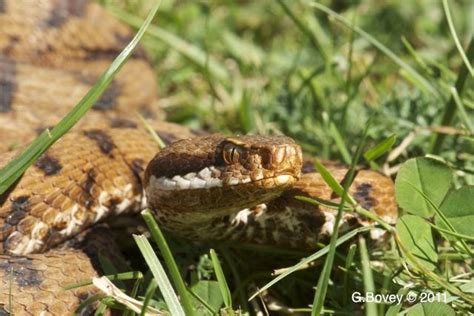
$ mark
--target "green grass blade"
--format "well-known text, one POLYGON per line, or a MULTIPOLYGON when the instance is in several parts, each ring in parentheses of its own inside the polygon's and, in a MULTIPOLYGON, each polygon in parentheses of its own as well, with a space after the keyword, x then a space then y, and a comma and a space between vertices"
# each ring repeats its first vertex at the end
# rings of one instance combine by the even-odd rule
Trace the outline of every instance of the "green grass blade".
POLYGON ((167 267, 169 271, 174 284, 181 299, 182 304, 186 315, 196 315, 186 286, 182 278, 178 267, 163 235, 157 223, 148 208, 141 213, 149 229, 151 234, 161 253, 165 261, 167 267))
MULTIPOLYGON (((332 175, 326 167, 317 159, 315 159, 314 164, 314 165, 317 170, 321 175, 328 186, 340 197, 341 197, 345 194, 344 189, 341 185, 332 175)), ((355 201, 352 197, 348 197, 349 201, 352 205, 356 205, 355 201)))
MULTIPOLYGON (((187 58, 199 67, 209 72, 212 76, 220 81, 229 82, 229 75, 226 68, 219 63, 198 47, 187 42, 175 35, 161 28, 153 25, 149 27, 148 34, 153 38, 161 41, 165 43, 187 58)), ((108 10, 118 18, 124 22, 134 27, 138 27, 142 24, 142 19, 126 12, 115 7, 109 7, 108 10)))
POLYGON ((471 76, 474 77, 474 70, 472 66, 463 49, 456 32, 449 8, 448 1, 446 0, 442 1, 443 5, 443 9, 445 13, 449 28, 456 46, 463 61, 465 66, 469 71, 471 76))
POLYGON ((147 238, 143 235, 133 235, 134 238, 146 262, 156 281, 166 303, 172 315, 185 315, 184 311, 176 294, 165 272, 163 267, 160 262, 147 238))
POLYGON ((231 293, 230 291, 223 272, 220 262, 214 249, 210 249, 210 254, 213 266, 216 276, 221 293, 224 300, 224 303, 226 307, 229 311, 233 311, 232 304, 232 300, 231 293))
MULTIPOLYGON (((452 95, 448 102, 446 103, 443 117, 440 124, 442 126, 450 126, 453 120, 457 109, 456 102, 452 95)), ((455 84, 455 88, 458 95, 462 96, 465 86, 466 82, 469 82, 468 78, 469 72, 465 64, 463 63, 459 71, 458 77, 455 84)), ((439 154, 442 147, 442 144, 446 136, 447 135, 440 133, 436 133, 433 139, 431 154, 439 154)), ((474 39, 470 38, 470 43, 467 50, 467 56, 469 60, 474 60, 474 39)))
POLYGON ((397 135, 393 134, 375 146, 368 150, 364 153, 364 158, 369 162, 375 160, 390 150, 395 143, 396 139, 396 136, 397 135))
POLYGON ((5 193, 8 189, 25 171, 34 161, 62 136, 68 131, 82 118, 98 99, 130 56, 149 26, 161 3, 161 1, 155 4, 135 36, 100 77, 94 85, 88 92, 70 112, 50 131, 46 130, 29 145, 20 155, 5 166, 0 172, 0 194, 5 193))
POLYGON ((98 294, 90 296, 79 304, 75 310, 73 314, 74 316, 79 315, 83 315, 83 309, 84 309, 91 304, 96 301, 102 298, 104 296, 101 294, 98 294))
POLYGON ((282 8, 288 16, 293 21, 303 34, 307 36, 313 46, 318 50, 325 62, 325 64, 328 64, 328 55, 325 50, 324 48, 310 29, 306 26, 305 25, 298 16, 294 14, 285 2, 284 0, 277 0, 278 3, 282 8))
MULTIPOLYGON (((289 275, 301 269, 301 267, 307 266, 310 262, 314 261, 325 255, 329 252, 329 245, 328 245, 309 256, 301 260, 301 261, 285 271, 285 272, 279 275, 272 280, 261 288, 256 292, 248 299, 249 301, 253 299, 257 296, 265 291, 275 284, 283 279, 289 275)), ((336 247, 350 240, 360 233, 370 230, 373 227, 369 226, 364 226, 350 231, 337 239, 336 243, 336 247)))
MULTIPOLYGON (((329 251, 319 278, 313 302, 313 306, 311 315, 314 316, 319 315, 323 312, 323 308, 326 296, 329 279, 335 256, 335 252, 338 236, 338 229, 342 216, 344 205, 348 198, 348 190, 354 178, 356 167, 362 154, 363 147, 366 141, 369 128, 371 124, 372 119, 371 117, 367 123, 361 139, 359 143, 351 165, 345 180, 343 182, 343 191, 341 196, 341 200, 334 224, 333 234, 331 236, 329 246, 329 251)), ((353 198, 351 202, 355 203, 353 198)))
POLYGON ((330 133, 340 153, 343 160, 345 164, 350 164, 351 160, 351 156, 349 152, 341 134, 338 129, 334 123, 335 122, 331 122, 330 121, 329 126, 330 133))
POLYGON ((439 97, 438 91, 433 87, 429 81, 428 81, 413 68, 402 60, 394 53, 387 47, 380 42, 368 33, 359 27, 355 26, 341 15, 337 13, 325 6, 319 3, 315 2, 311 2, 310 5, 324 12, 363 37, 408 73, 409 73, 411 77, 415 79, 418 84, 425 90, 438 97, 439 97))
POLYGON ((474 133, 474 126, 465 109, 461 99, 457 91, 454 87, 451 87, 450 90, 452 97, 453 98, 458 110, 460 118, 464 123, 471 134, 474 133))
POLYGON ((349 291, 348 283, 349 279, 349 270, 352 265, 354 261, 354 257, 357 249, 357 245, 355 244, 351 244, 346 258, 344 269, 345 271, 343 281, 343 290, 342 303, 344 305, 348 305, 349 291))
POLYGON ((153 139, 158 145, 160 149, 162 149, 167 146, 166 145, 163 140, 162 140, 158 134, 146 120, 141 114, 137 112, 136 114, 144 126, 145 128, 153 139))
MULTIPOLYGON (((109 275, 104 275, 111 281, 124 280, 139 279, 143 279, 143 274, 139 271, 130 271, 132 272, 127 272, 109 275)), ((87 280, 85 281, 73 284, 66 285, 62 288, 65 290, 69 290, 81 287, 92 284, 92 280, 87 280)))
MULTIPOLYGON (((359 236, 359 248, 360 252, 362 269, 364 286, 365 293, 375 293, 375 288, 374 281, 371 268, 370 267, 370 261, 368 252, 365 240, 363 237, 359 236)), ((375 302, 365 302, 366 310, 366 315, 371 316, 377 316, 377 307, 375 302)))
POLYGON ((158 285, 155 279, 153 278, 152 278, 147 287, 144 298, 143 303, 142 309, 140 313, 140 316, 145 316, 147 308, 148 307, 151 300, 151 299, 155 293, 156 289, 157 289, 158 285))
POLYGON ((472 236, 462 234, 445 229, 442 228, 429 222, 427 222, 430 226, 439 231, 452 236, 460 239, 464 239, 469 241, 474 242, 474 237, 472 236))

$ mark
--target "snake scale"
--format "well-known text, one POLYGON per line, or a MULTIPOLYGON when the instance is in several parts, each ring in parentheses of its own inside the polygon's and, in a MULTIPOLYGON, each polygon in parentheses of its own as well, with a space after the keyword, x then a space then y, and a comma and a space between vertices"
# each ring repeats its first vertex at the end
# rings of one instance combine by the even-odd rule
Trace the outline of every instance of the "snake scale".
MULTIPOLYGON (((66 246, 60 246, 72 236, 97 233, 88 228, 113 216, 137 212, 146 205, 150 206, 161 226, 172 233, 197 240, 232 240, 294 248, 311 249, 317 241, 331 233, 335 215, 334 211, 293 199, 296 194, 330 200, 336 198, 308 160, 302 158, 301 149, 292 139, 282 136, 227 136, 198 132, 182 126, 165 122, 158 106, 155 75, 143 50, 138 49, 84 119, 40 157, 8 191, 0 196, 0 316, 12 312, 16 315, 64 315, 72 313, 79 304, 97 292, 91 285, 64 292, 63 286, 89 279, 98 274, 91 254, 74 246, 92 239, 76 238, 66 246), (134 112, 140 112, 168 145, 161 150, 140 121, 135 118, 134 112)), ((40 132, 55 125, 89 89, 101 73, 132 37, 132 32, 97 5, 83 0, 0 0, 0 167, 4 166, 30 141, 40 132)), ((359 170, 350 191, 363 206, 391 223, 396 219, 397 211, 392 180, 371 170, 359 170)), ((97 234, 88 249, 101 246, 111 252, 114 245, 97 234)), ((330 162, 328 167, 338 181, 342 181, 347 171, 344 167, 330 162)), ((363 220, 346 213, 342 226, 358 225, 363 220)))

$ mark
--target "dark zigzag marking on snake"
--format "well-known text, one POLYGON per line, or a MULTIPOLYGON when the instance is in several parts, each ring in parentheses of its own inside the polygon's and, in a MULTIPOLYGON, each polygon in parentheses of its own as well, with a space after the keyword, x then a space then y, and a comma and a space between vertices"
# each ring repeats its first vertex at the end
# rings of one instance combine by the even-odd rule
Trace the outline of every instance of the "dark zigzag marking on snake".
POLYGON ((30 207, 29 197, 25 195, 16 198, 13 200, 9 215, 8 215, 6 219, 6 223, 12 225, 16 225, 22 219, 27 215, 30 207))
POLYGON ((4 261, 0 262, 0 269, 4 270, 6 276, 10 275, 15 282, 21 287, 36 287, 42 284, 43 280, 41 276, 35 268, 31 259, 23 257, 12 257, 4 261))
POLYGON ((2 56, 0 56, 0 113, 5 113, 11 111, 11 107, 15 92, 17 87, 15 78, 16 74, 16 63, 12 60, 2 56))
POLYGON ((91 169, 87 171, 87 175, 86 179, 80 186, 83 190, 85 193, 86 198, 84 202, 84 206, 89 210, 94 203, 95 202, 92 194, 92 190, 95 184, 96 184, 95 180, 96 176, 94 169, 91 169))
POLYGON ((355 198, 364 208, 369 209, 377 205, 377 201, 371 197, 373 188, 371 184, 369 183, 363 183, 358 186, 357 185, 356 191, 354 195, 355 198))
POLYGON ((115 118, 110 121, 110 127, 113 128, 132 128, 134 129, 138 127, 136 123, 130 120, 122 118, 115 118))
POLYGON ((67 20, 70 16, 81 17, 84 15, 87 2, 86 0, 77 0, 73 1, 58 1, 52 11, 50 16, 46 22, 47 27, 57 28, 61 27, 67 20))
POLYGON ((59 160, 54 157, 50 156, 47 152, 37 159, 34 165, 41 170, 42 170, 45 176, 49 176, 58 174, 62 167, 59 160))
POLYGON ((101 130, 87 130, 83 132, 85 136, 95 141, 98 147, 100 148, 101 152, 105 154, 110 156, 112 154, 112 150, 116 147, 111 138, 107 133, 101 130))

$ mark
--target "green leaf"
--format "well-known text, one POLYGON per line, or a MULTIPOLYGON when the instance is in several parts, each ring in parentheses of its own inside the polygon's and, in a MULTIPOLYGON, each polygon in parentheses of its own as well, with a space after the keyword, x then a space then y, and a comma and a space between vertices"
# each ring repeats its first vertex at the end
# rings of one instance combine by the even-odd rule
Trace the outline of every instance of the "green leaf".
MULTIPOLYGON (((218 283, 219 282, 215 281, 202 280, 197 283, 191 287, 191 291, 201 299, 214 311, 219 311, 223 304, 224 300, 218 283)), ((198 310, 199 313, 205 313, 204 310, 198 310)))
MULTIPOLYGON (((316 160, 315 158, 314 165, 317 170, 321 175, 326 184, 339 196, 342 197, 344 194, 344 189, 339 182, 335 179, 327 168, 317 159, 316 160)), ((353 199, 353 198, 348 195, 347 199, 350 204, 355 205, 356 203, 353 199)))
MULTIPOLYGON (((364 290, 366 294, 370 292, 375 293, 375 288, 373 274, 370 265, 370 259, 367 248, 365 240, 363 237, 359 236, 359 248, 360 252, 361 262, 363 276, 364 290)), ((366 315, 377 315, 377 307, 375 302, 371 302, 367 301, 365 304, 366 311, 366 315)))
MULTIPOLYGON (((441 212, 444 214, 457 233, 471 237, 474 237, 474 226, 472 225, 474 222, 474 186, 464 186, 457 190, 449 191, 446 197, 440 207, 441 212)), ((439 217, 435 217, 436 224, 442 228, 447 230, 447 227, 439 217)), ((444 234, 446 238, 453 239, 453 237, 446 234, 444 234)))
POLYGON ((364 153, 364 157, 368 162, 375 160, 390 150, 394 144, 396 140, 396 136, 397 135, 393 134, 387 138, 370 149, 364 153))
MULTIPOLYGON (((141 212, 143 218, 147 226, 165 261, 167 267, 170 273, 171 278, 175 284, 177 292, 179 296, 186 315, 195 315, 194 311, 189 294, 183 279, 182 278, 178 267, 175 261, 171 251, 167 243, 165 238, 151 212, 149 209, 145 209, 145 210, 141 212)), ((159 286, 161 287, 159 280, 157 280, 159 286)))
POLYGON ((442 202, 452 183, 452 170, 443 163, 437 160, 429 158, 415 158, 407 161, 401 166, 395 182, 395 190, 397 203, 406 211, 410 213, 425 217, 432 215, 434 211, 432 206, 427 202, 421 192, 437 206, 442 202))
POLYGON ((223 271, 216 253, 214 249, 210 249, 210 254, 212 262, 218 283, 221 295, 222 295, 226 308, 232 310, 232 297, 224 275, 223 271))
POLYGON ((147 238, 143 235, 133 235, 134 238, 148 266, 154 277, 172 315, 185 315, 184 311, 176 294, 165 272, 163 267, 160 262, 147 238))
POLYGON ((438 256, 434 242, 430 225, 421 217, 413 215, 404 215, 397 221, 396 228, 402 242, 406 248, 413 256, 417 258, 424 267, 430 270, 434 270, 436 262, 438 261, 438 256))
POLYGON ((459 287, 462 291, 466 293, 470 293, 474 294, 474 279, 472 279, 467 283, 465 283, 459 286, 459 287))
POLYGON ((437 302, 434 302, 430 303, 424 303, 418 304, 411 308, 407 315, 412 316, 428 316, 433 315, 454 316, 455 314, 454 310, 449 306, 443 303, 437 302))
MULTIPOLYGON (((329 251, 329 245, 328 245, 309 256, 300 260, 300 261, 293 266, 289 268, 283 273, 279 275, 262 287, 249 298, 249 302, 250 301, 271 287, 278 282, 295 272, 306 266, 310 263, 326 255, 329 251)), ((337 239, 336 246, 339 246, 344 243, 351 240, 360 233, 368 231, 374 227, 370 226, 363 226, 350 231, 337 239)))

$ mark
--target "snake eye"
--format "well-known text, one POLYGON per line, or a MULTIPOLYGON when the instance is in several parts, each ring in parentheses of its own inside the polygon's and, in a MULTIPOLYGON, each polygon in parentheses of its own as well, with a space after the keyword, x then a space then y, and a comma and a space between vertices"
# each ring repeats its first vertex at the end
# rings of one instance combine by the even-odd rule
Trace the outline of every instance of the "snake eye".
POLYGON ((228 143, 224 146, 223 151, 223 160, 228 164, 238 163, 240 160, 241 149, 233 144, 228 143))

